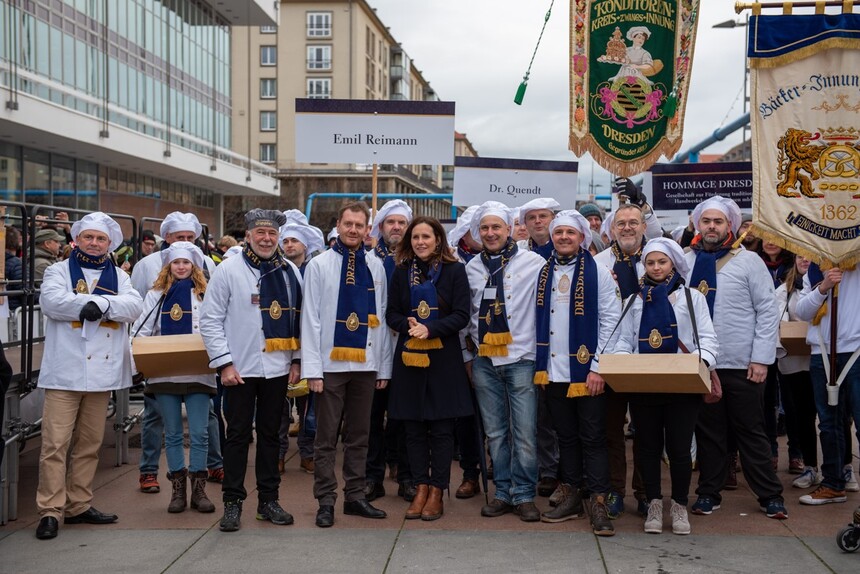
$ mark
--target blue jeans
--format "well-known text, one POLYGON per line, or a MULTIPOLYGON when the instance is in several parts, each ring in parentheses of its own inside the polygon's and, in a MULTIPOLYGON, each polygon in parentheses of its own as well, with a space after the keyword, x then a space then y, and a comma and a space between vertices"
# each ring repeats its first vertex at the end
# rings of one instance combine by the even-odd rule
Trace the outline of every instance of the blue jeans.
POLYGON ((496 489, 495 498, 507 503, 517 505, 534 500, 538 478, 537 445, 536 433, 537 407, 536 389, 533 382, 534 361, 524 360, 512 364, 495 367, 489 358, 477 357, 473 364, 473 381, 493 464, 493 476, 496 489))
POLYGON ((208 446, 208 414, 211 403, 208 393, 193 393, 185 395, 158 393, 154 397, 160 408, 165 431, 165 447, 169 472, 173 473, 186 469, 183 444, 183 436, 182 403, 185 401, 190 440, 189 472, 205 471, 208 446))
MULTIPOLYGON (((860 422, 860 359, 853 365, 839 389, 839 399, 837 407, 828 405, 827 391, 826 386, 827 382, 821 354, 813 354, 810 363, 810 372, 819 422, 819 437, 823 458, 821 468, 823 475, 823 485, 836 490, 844 490, 845 486, 842 471, 844 465, 851 462, 850 458, 845 459, 845 426, 847 418, 853 416, 856 425, 860 422)), ((837 374, 842 370, 852 353, 837 353, 837 374)), ((857 437, 860 442, 860 426, 858 426, 857 437)))
MULTIPOLYGON (((142 422, 141 435, 141 454, 139 464, 140 474, 157 474, 159 466, 159 461, 161 454, 162 436, 164 432, 164 426, 160 407, 156 400, 150 396, 144 395, 145 410, 142 422)), ((215 416, 213 407, 210 400, 208 419, 208 449, 206 465, 208 469, 218 469, 223 467, 223 460, 221 452, 221 443, 219 435, 218 417, 215 416)))

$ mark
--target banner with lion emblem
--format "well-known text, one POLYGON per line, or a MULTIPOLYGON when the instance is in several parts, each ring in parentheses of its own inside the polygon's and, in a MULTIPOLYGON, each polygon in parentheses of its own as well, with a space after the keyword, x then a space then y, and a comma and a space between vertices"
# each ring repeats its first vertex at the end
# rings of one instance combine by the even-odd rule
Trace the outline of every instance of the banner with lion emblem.
POLYGON ((570 137, 568 146, 578 157, 588 151, 596 162, 615 175, 629 177, 647 170, 663 156, 669 158, 679 150, 682 142, 683 120, 692 65, 700 0, 572 0, 571 5, 570 137))
POLYGON ((748 53, 751 67, 752 97, 753 203, 754 224, 757 235, 821 264, 822 268, 851 266, 860 261, 860 14, 752 16, 750 20, 748 53))

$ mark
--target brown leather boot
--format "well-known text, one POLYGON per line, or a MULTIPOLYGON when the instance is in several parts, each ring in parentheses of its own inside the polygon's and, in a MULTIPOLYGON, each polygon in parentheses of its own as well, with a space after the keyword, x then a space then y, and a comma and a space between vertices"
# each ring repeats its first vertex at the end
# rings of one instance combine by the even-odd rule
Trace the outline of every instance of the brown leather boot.
POLYGON ((421 513, 421 519, 425 521, 430 521, 435 520, 441 517, 443 513, 443 502, 442 498, 443 490, 434 486, 430 486, 428 499, 421 513))
POLYGON ((170 480, 172 487, 171 499, 168 508, 168 513, 179 513, 184 511, 187 506, 187 482, 188 472, 186 468, 180 471, 172 473, 168 472, 166 477, 170 480))
POLYGON ((430 487, 426 484, 419 484, 416 488, 416 493, 415 497, 408 508, 405 515, 405 519, 417 519, 422 517, 422 512, 426 503, 427 503, 430 487))
POLYGON ((473 497, 481 492, 481 488, 477 479, 465 479, 465 477, 455 494, 456 498, 461 499, 467 499, 473 497))
POLYGON ((210 513, 215 511, 215 506, 208 498, 205 491, 206 482, 208 477, 208 472, 204 470, 192 473, 191 478, 191 490, 190 505, 192 509, 195 509, 202 513, 210 513))

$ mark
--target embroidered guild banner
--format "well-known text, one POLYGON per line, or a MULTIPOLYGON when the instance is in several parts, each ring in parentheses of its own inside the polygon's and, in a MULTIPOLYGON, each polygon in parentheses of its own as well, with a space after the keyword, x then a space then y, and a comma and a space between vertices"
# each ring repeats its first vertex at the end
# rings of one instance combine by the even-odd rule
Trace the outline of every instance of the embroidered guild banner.
POLYGON ((597 163, 615 175, 629 177, 647 170, 662 156, 669 158, 677 152, 682 142, 683 120, 694 49, 699 0, 571 0, 570 140, 569 147, 578 157, 588 151, 597 163))
POLYGON ((758 235, 829 268, 833 265, 850 266, 860 261, 860 103, 860 14, 753 16, 750 20, 748 53, 751 67, 752 99, 753 203, 754 226, 758 235))

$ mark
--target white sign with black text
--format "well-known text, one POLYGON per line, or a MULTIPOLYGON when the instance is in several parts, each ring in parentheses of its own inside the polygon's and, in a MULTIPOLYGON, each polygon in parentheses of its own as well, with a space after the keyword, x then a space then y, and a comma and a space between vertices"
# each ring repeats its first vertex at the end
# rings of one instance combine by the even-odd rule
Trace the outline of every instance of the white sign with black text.
POLYGON ((563 209, 574 209, 576 205, 578 163, 572 162, 525 160, 519 159, 456 157, 455 162, 453 200, 454 204, 460 206, 476 205, 491 200, 502 202, 510 207, 517 207, 537 198, 552 198, 559 202, 563 209))

